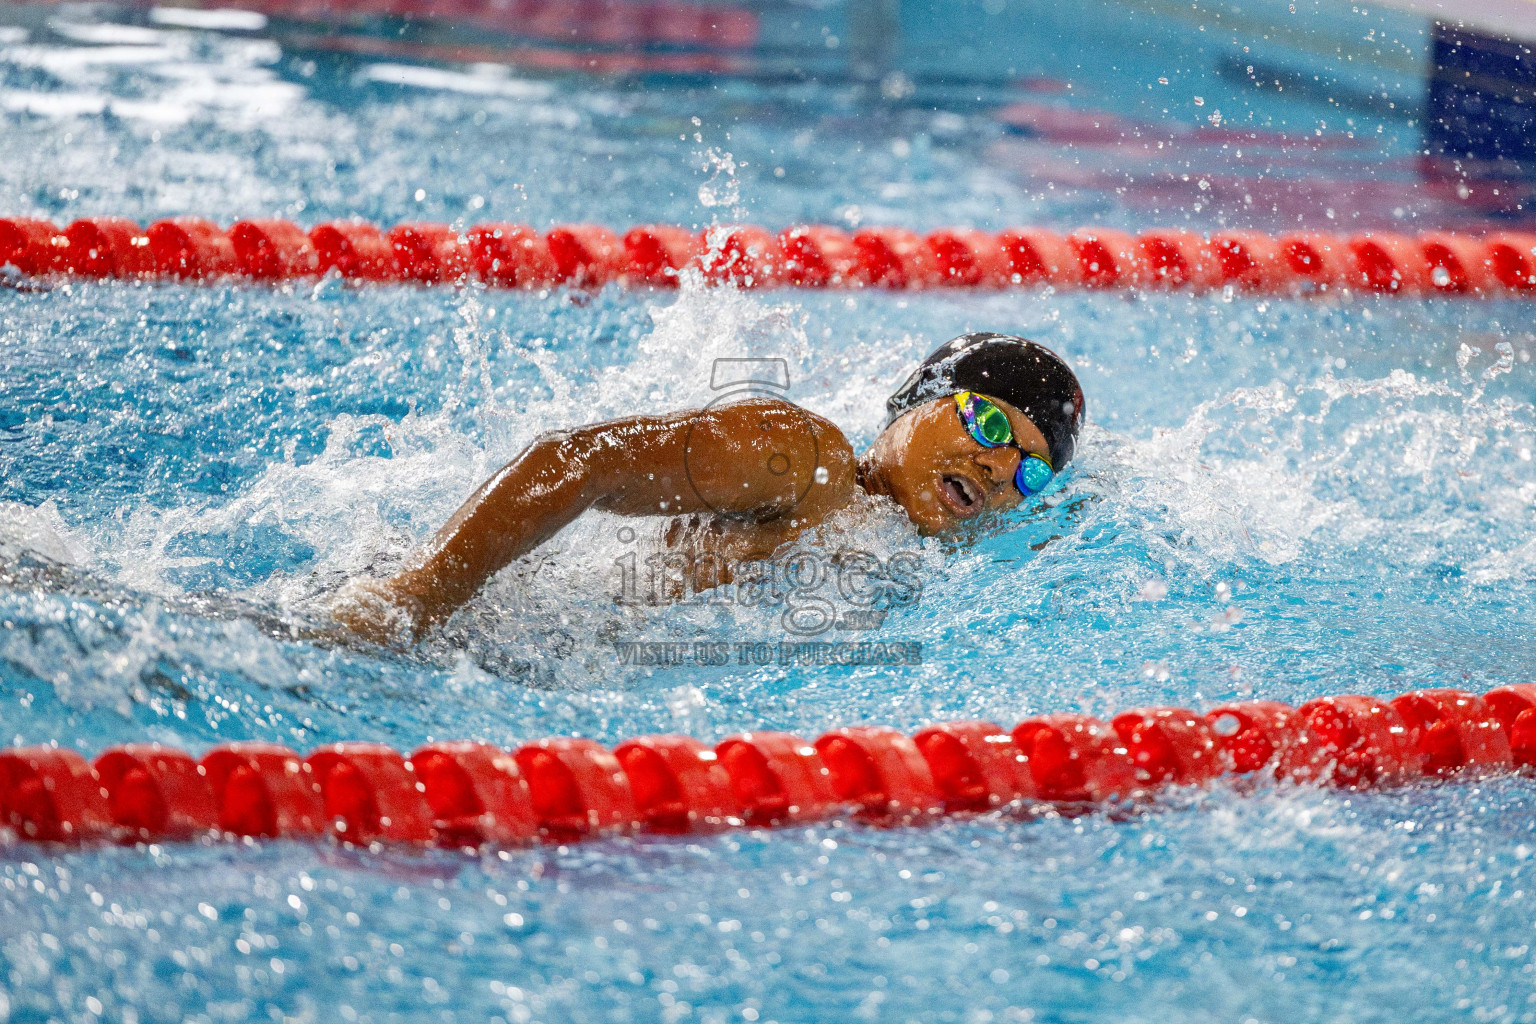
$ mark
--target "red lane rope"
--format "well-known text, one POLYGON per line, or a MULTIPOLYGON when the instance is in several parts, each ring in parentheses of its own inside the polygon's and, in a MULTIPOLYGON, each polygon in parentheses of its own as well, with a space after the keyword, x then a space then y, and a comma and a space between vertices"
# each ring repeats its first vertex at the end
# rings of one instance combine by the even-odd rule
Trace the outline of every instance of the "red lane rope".
POLYGON ((689 736, 655 735, 624 740, 611 750, 585 738, 545 738, 512 751, 477 742, 431 742, 408 756, 379 743, 349 742, 324 745, 304 756, 279 744, 247 742, 218 745, 197 760, 185 751, 152 743, 115 746, 89 762, 76 751, 52 745, 0 751, 0 826, 17 839, 50 842, 187 840, 221 836, 332 837, 347 843, 433 844, 453 847, 558 842, 628 831, 672 833, 804 823, 846 816, 882 824, 922 822, 943 816, 1050 804, 1071 811, 1107 801, 1145 802, 1166 786, 1202 786, 1221 776, 1246 775, 1356 789, 1404 783, 1419 777, 1491 776, 1536 768, 1536 684, 1519 684, 1477 695, 1456 689, 1417 690, 1390 700, 1351 695, 1320 698, 1294 708, 1271 700, 1226 704, 1204 713, 1164 706, 1127 711, 1106 722, 1081 714, 1051 714, 1029 719, 1009 730, 988 721, 939 722, 909 737, 887 726, 834 729, 812 742, 779 732, 743 733, 711 747, 689 736))
POLYGON ((1208 237, 1188 230, 1158 229, 1135 235, 1111 229, 1081 229, 1066 235, 1023 227, 995 233, 948 228, 921 235, 903 228, 871 227, 850 233, 828 225, 798 225, 776 234, 755 225, 720 226, 697 232, 670 225, 643 225, 620 234, 599 225, 562 225, 541 233, 525 225, 489 223, 460 230, 444 224, 410 223, 385 230, 361 221, 326 222, 306 230, 286 220, 264 219, 237 221, 226 230, 203 218, 173 218, 142 226, 121 217, 79 219, 62 229, 44 219, 0 218, 0 262, 24 274, 127 279, 297 281, 332 273, 360 282, 485 285, 529 288, 627 286, 676 287, 681 272, 696 267, 707 283, 755 287, 927 289, 1025 287, 1207 290, 1228 288, 1264 294, 1367 292, 1379 294, 1536 297, 1536 233, 1503 232, 1476 238, 1446 233, 1333 235, 1308 232, 1272 236, 1256 232, 1220 231, 1208 237))

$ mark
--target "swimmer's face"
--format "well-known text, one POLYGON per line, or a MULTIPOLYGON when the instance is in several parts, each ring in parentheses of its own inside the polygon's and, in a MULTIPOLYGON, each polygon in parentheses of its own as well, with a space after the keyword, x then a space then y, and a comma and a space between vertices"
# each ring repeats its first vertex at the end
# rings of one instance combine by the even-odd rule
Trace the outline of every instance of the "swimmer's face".
MULTIPOLYGON (((1013 478, 1022 457, 1018 448, 1008 445, 988 449, 972 438, 965 428, 953 397, 935 399, 905 413, 884 430, 862 459, 865 487, 872 492, 887 495, 899 503, 924 535, 949 532, 985 514, 1005 512, 1023 500, 1013 478)), ((1016 442, 1024 451, 1049 457, 1049 448, 1043 435, 1031 420, 1010 403, 992 399, 1008 417, 1016 442)))

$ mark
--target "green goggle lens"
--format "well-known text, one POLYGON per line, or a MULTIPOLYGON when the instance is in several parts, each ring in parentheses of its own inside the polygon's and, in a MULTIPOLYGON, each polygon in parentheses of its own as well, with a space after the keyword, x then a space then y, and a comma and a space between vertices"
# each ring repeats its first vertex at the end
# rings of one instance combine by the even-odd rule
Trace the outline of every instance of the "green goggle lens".
POLYGON ((989 402, 982 402, 976 412, 975 422, 978 431, 987 441, 996 446, 1006 445, 1013 440, 1011 426, 1006 415, 996 406, 989 402))
MULTIPOLYGON (((972 438, 985 447, 991 448, 1014 444, 1013 432, 1006 414, 995 404, 983 396, 968 391, 955 394, 957 408, 965 428, 972 438)), ((1041 492, 1048 484, 1055 473, 1049 460, 1037 454, 1027 453, 1020 448, 1021 459, 1015 475, 1015 485, 1025 497, 1041 492)))

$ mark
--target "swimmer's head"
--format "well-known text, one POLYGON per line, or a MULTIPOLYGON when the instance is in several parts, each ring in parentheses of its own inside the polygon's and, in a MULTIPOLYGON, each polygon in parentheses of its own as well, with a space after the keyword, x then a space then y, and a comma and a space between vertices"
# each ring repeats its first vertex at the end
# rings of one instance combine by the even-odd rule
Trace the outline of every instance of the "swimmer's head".
POLYGON ((955 338, 930 354, 888 400, 886 427, 860 461, 860 477, 867 490, 894 498, 923 533, 947 532, 987 512, 1002 512, 1017 505, 1038 480, 1042 457, 1058 473, 1073 456, 1084 413, 1084 396, 1075 374, 1056 353, 1019 336, 975 332, 955 338), (988 403, 1006 417, 1006 426, 990 411, 988 403), (978 405, 966 392, 987 400, 978 405))

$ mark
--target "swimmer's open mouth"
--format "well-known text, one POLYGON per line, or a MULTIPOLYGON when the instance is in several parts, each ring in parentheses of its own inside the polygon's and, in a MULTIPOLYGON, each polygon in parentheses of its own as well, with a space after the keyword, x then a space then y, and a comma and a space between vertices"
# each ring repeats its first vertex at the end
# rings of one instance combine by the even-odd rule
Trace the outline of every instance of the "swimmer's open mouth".
POLYGON ((984 494, 980 486, 967 477, 954 474, 943 474, 940 480, 940 495, 946 505, 958 516, 968 517, 980 511, 983 504, 984 494))

